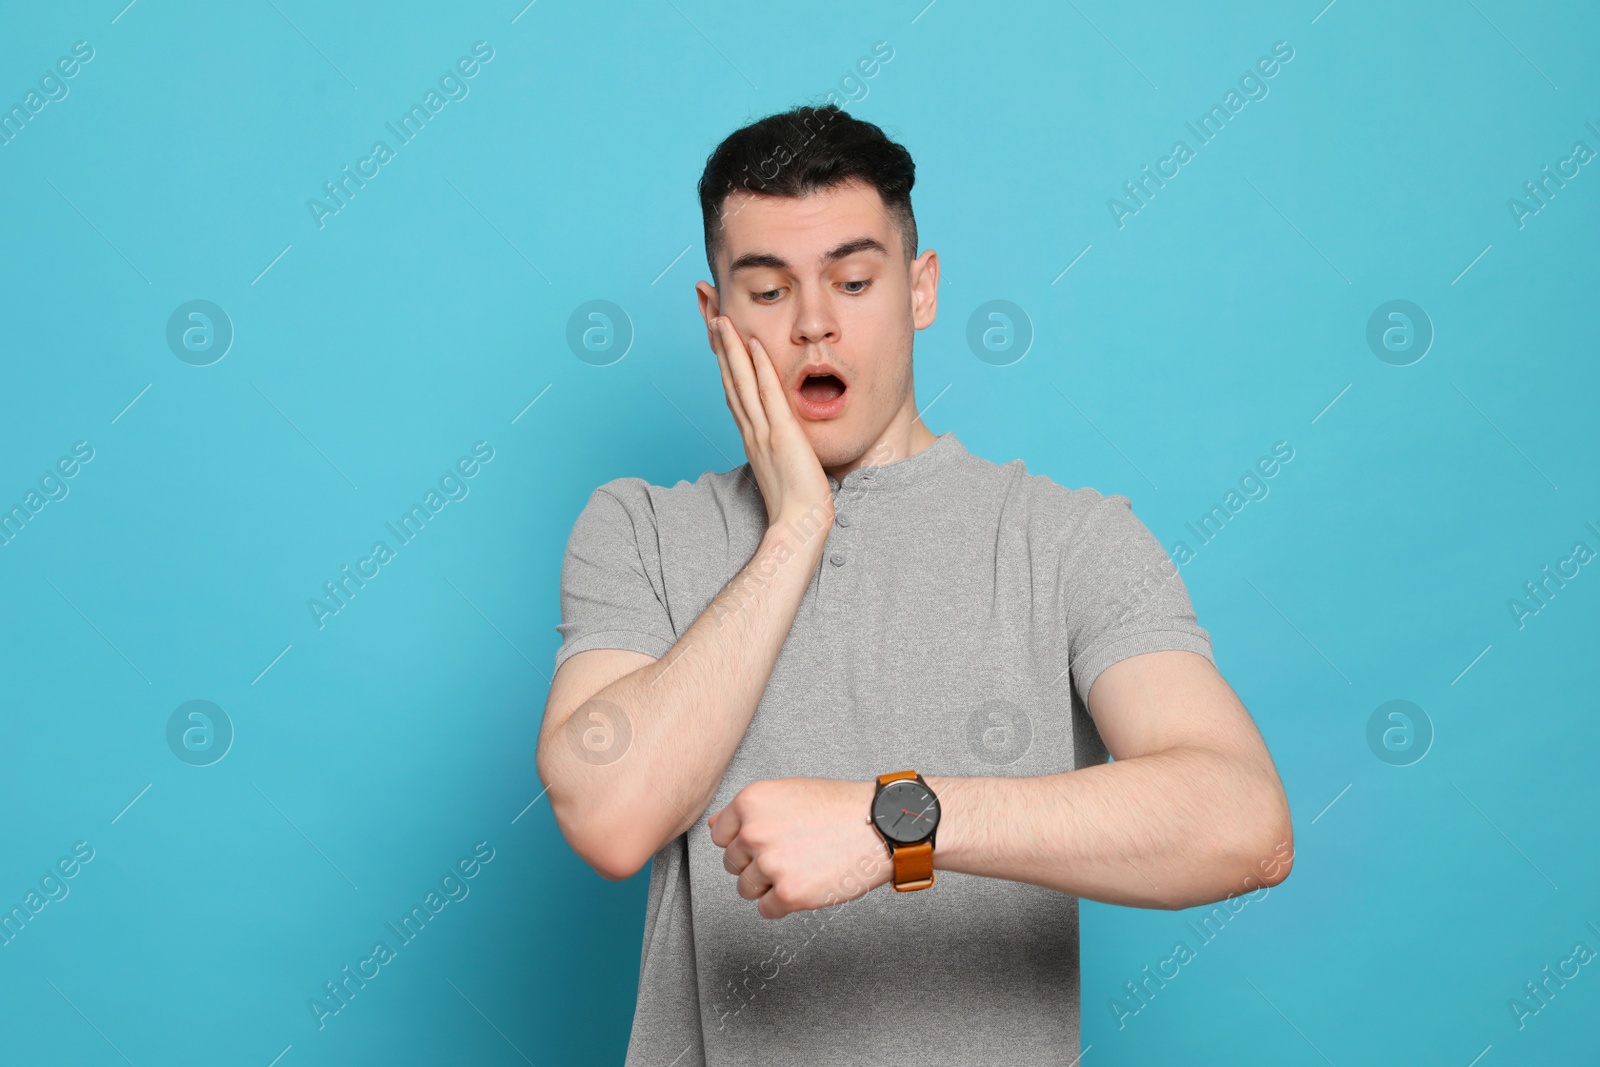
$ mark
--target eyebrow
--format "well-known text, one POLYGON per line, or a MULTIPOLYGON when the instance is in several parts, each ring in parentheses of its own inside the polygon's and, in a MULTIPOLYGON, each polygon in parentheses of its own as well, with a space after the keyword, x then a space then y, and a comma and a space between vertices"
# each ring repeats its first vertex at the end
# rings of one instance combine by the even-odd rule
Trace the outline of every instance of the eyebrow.
MULTIPOLYGON (((820 262, 825 265, 867 250, 887 257, 888 249, 878 240, 869 236, 862 236, 842 243, 822 256, 820 262)), ((779 256, 766 252, 751 252, 741 256, 730 265, 729 272, 730 277, 745 269, 764 268, 792 271, 791 265, 779 256)))

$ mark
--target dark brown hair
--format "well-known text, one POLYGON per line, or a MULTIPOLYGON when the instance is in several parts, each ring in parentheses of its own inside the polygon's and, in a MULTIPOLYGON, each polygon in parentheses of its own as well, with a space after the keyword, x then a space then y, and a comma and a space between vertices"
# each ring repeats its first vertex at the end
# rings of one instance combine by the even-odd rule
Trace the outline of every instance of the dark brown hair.
POLYGON ((716 260, 723 241, 722 204, 739 187, 759 195, 798 198, 854 180, 864 181, 878 192, 900 233, 908 262, 917 255, 917 233, 910 197, 915 175, 915 165, 907 149, 887 137, 877 125, 857 119, 833 104, 818 107, 802 106, 763 118, 728 135, 710 155, 698 185, 707 260, 716 282, 716 260))

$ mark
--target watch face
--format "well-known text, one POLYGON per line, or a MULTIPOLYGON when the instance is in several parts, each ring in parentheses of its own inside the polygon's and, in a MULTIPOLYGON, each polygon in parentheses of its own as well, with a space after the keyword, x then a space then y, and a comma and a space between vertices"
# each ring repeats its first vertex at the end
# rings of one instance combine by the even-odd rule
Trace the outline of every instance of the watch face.
POLYGON ((875 798, 872 812, 874 824, 889 840, 899 843, 916 843, 928 838, 936 827, 940 813, 937 799, 922 783, 914 779, 902 779, 890 783, 879 791, 875 798))

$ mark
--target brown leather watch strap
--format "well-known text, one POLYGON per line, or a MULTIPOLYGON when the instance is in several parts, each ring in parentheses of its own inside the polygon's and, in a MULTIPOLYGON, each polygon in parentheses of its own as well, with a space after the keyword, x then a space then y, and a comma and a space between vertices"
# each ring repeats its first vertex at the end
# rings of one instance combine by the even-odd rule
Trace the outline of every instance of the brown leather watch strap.
MULTIPOLYGON (((933 844, 931 840, 910 845, 887 842, 893 863, 891 883, 894 889, 901 892, 919 890, 932 886, 935 881, 933 866, 933 844)), ((879 788, 893 781, 918 778, 916 770, 903 771, 881 774, 878 778, 879 788)))
POLYGON ((930 840, 911 845, 897 844, 892 848, 894 868, 892 884, 895 891, 909 891, 922 889, 933 885, 935 880, 933 865, 933 845, 930 840))

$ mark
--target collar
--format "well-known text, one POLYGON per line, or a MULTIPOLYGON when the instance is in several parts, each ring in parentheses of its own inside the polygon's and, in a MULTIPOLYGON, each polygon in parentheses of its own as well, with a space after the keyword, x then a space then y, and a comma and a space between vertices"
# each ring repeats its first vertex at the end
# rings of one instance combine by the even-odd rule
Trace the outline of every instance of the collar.
POLYGON ((937 473, 968 453, 952 431, 945 431, 921 451, 887 464, 862 466, 846 473, 842 482, 831 475, 827 475, 831 490, 837 494, 842 488, 851 491, 885 491, 927 482, 937 473))

